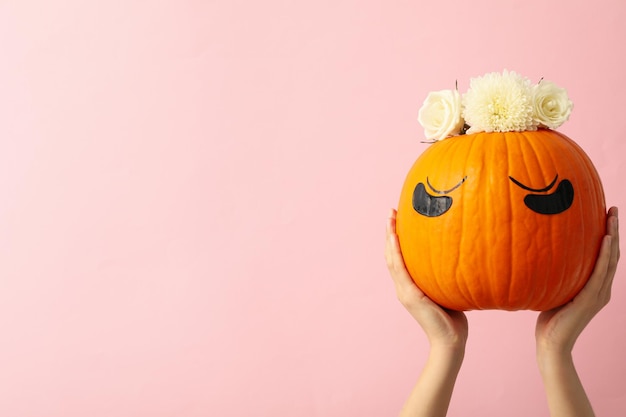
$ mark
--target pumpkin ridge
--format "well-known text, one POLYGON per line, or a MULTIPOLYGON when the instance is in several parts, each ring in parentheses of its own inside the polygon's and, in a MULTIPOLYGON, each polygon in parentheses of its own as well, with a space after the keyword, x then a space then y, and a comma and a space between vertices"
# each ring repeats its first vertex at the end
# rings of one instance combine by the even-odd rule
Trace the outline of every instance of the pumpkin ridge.
MULTIPOLYGON (((475 309, 485 309, 496 304, 491 289, 493 286, 492 274, 488 271, 483 271, 480 277, 476 278, 478 282, 472 280, 473 290, 468 287, 470 280, 464 279, 462 282, 465 286, 469 294, 469 298, 475 309), (490 280, 487 286, 485 280, 490 280), (475 291, 477 286, 481 291, 475 291)), ((485 247, 485 233, 479 233, 476 239, 480 239, 480 242, 466 242, 473 237, 468 235, 468 233, 464 233, 468 223, 472 228, 478 220, 471 218, 477 214, 468 212, 463 204, 463 214, 461 217, 462 231, 459 245, 461 248, 470 247, 476 247, 481 248, 485 247), (470 216, 469 220, 466 216, 470 216)), ((464 161, 463 169, 466 173, 468 170, 469 161, 473 161, 477 154, 484 156, 485 142, 487 138, 487 134, 483 133, 476 133, 471 136, 471 140, 464 161)), ((475 175, 474 182, 475 187, 480 188, 483 181, 485 172, 482 166, 480 172, 475 175)), ((469 252, 475 257, 480 256, 488 258, 488 254, 482 253, 474 254, 480 250, 475 249, 469 252)))
MULTIPOLYGON (((568 294, 572 292, 572 285, 568 283, 574 281, 579 281, 580 277, 570 276, 571 273, 569 265, 566 265, 559 280, 557 289, 553 292, 553 296, 548 300, 549 304, 563 304, 570 299, 564 299, 564 294, 568 294)), ((551 137, 550 140, 554 141, 555 147, 550 148, 549 157, 554 165, 556 159, 563 158, 563 155, 568 155, 564 158, 564 162, 568 165, 568 170, 574 172, 574 168, 578 165, 572 162, 572 155, 579 159, 576 151, 574 153, 569 143, 561 141, 551 137)), ((561 249, 556 247, 557 241, 551 241, 552 253, 557 253, 561 249)), ((577 195, 579 190, 574 190, 574 199, 581 198, 577 195)), ((555 225, 553 221, 551 224, 552 227, 551 234, 555 233, 554 229, 555 225)), ((580 227, 584 229, 584 222, 580 222, 580 227)), ((575 205, 583 209, 580 204, 575 205)), ((575 209, 575 207, 571 207, 568 209, 575 209)), ((584 213, 578 213, 582 216, 584 213)))
MULTIPOLYGON (((559 292, 562 299, 561 304, 568 302, 574 297, 576 289, 581 287, 579 283, 589 277, 582 277, 584 266, 581 264, 576 270, 572 270, 569 264, 566 267, 560 282, 559 292)), ((565 160, 569 169, 573 172, 578 169, 584 169, 586 172, 586 164, 577 149, 571 146, 571 142, 562 140, 558 144, 560 148, 556 152, 563 154, 567 153, 565 160)), ((574 190, 574 201, 570 209, 578 211, 578 218, 583 219, 585 215, 580 199, 584 197, 579 190, 574 190)), ((587 252, 582 242, 586 242, 588 233, 586 229, 584 221, 580 221, 578 225, 573 224, 570 226, 580 229, 581 234, 578 238, 579 246, 583 252, 587 252)), ((583 259, 588 259, 588 256, 582 256, 583 259)))
MULTIPOLYGON (((479 137, 484 144, 478 148, 482 154, 482 158, 485 162, 481 168, 483 171, 480 176, 481 180, 479 188, 487 188, 492 181, 493 173, 491 169, 496 167, 499 142, 497 137, 503 134, 498 132, 490 132, 488 133, 481 133, 479 137)), ((497 270, 495 263, 493 254, 488 251, 482 251, 482 262, 485 266, 485 274, 487 281, 480 286, 486 288, 485 294, 480 297, 484 299, 481 309, 495 306, 496 308, 502 304, 499 295, 501 291, 498 287, 497 270)), ((493 223, 494 217, 492 200, 498 198, 491 193, 485 195, 486 202, 483 207, 478 206, 477 211, 483 216, 484 228, 483 232, 479 235, 481 240, 481 247, 486 248, 494 245, 494 240, 498 238, 494 231, 493 223)), ((480 160, 480 157, 471 154, 469 160, 480 160)), ((482 204, 479 200, 478 204, 482 204)))
MULTIPOLYGON (((469 289, 467 279, 461 266, 463 261, 462 257, 461 255, 456 257, 454 267, 456 284, 460 291, 459 291, 463 298, 463 301, 466 306, 471 305, 476 305, 476 301, 472 296, 473 292, 469 289)), ((454 157, 456 161, 458 152, 460 152, 464 155, 470 155, 474 146, 475 140, 467 136, 463 142, 459 142, 460 146, 456 146, 454 157)), ((463 231, 467 223, 466 219, 467 213, 463 208, 461 215, 459 217, 459 230, 463 231)), ((462 253, 462 249, 466 243, 464 241, 465 234, 461 232, 461 234, 458 245, 458 250, 462 253)), ((465 162, 463 165, 463 173, 466 177, 468 176, 466 163, 468 158, 465 158, 465 162)), ((462 189, 460 199, 468 198, 462 189)), ((470 179, 470 181, 475 179, 476 178, 470 179)))
MULTIPOLYGON (((516 264, 514 245, 515 233, 511 233, 511 237, 509 241, 509 253, 511 258, 511 262, 509 262, 509 270, 507 275, 508 285, 508 305, 511 305, 512 299, 514 271, 512 266, 516 264)), ((514 135, 505 135, 504 142, 504 146, 507 158, 507 173, 510 172, 512 153, 510 149, 511 136, 515 139, 515 143, 519 150, 519 139, 517 134, 514 135)), ((506 201, 511 201, 511 191, 510 186, 505 188, 507 191, 506 201)), ((512 206, 509 204, 509 218, 512 218, 512 206)), ((509 227, 513 228, 513 224, 509 221, 509 227)))
MULTIPOLYGON (((577 195, 579 216, 582 219, 589 216, 589 212, 585 212, 585 206, 581 199, 585 199, 585 205, 592 201, 593 205, 588 211, 606 213, 606 207, 601 204, 604 200, 604 195, 601 183, 596 184, 588 180, 588 178, 599 177, 589 158, 584 151, 573 141, 565 135, 559 135, 563 139, 561 147, 567 147, 570 157, 566 161, 573 167, 571 172, 576 172, 584 167, 585 173, 584 184, 589 182, 587 191, 589 195, 579 188, 577 195)), ((594 236, 593 229, 586 221, 581 221, 578 226, 580 230, 579 245, 582 251, 581 255, 583 259, 596 259, 600 249, 606 218, 605 215, 602 224, 598 225, 601 232, 594 236), (596 241, 595 246, 584 243, 583 242, 596 241)), ((566 277, 568 284, 568 294, 571 294, 571 298, 577 294, 588 279, 593 268, 593 263, 579 264, 576 271, 569 271, 571 276, 566 277)))
MULTIPOLYGON (((516 134, 518 142, 519 151, 524 161, 525 173, 530 180, 529 184, 532 183, 532 172, 543 169, 542 164, 533 143, 533 139, 536 131, 530 132, 520 132, 516 134)), ((525 275, 523 278, 527 281, 525 287, 527 291, 530 290, 533 292, 525 297, 525 305, 518 308, 532 308, 533 302, 528 300, 535 300, 534 302, 541 302, 546 296, 545 285, 538 285, 538 279, 534 271, 525 271, 525 275), (542 289, 540 296, 536 296, 538 287, 542 289)), ((531 239, 526 246, 525 256, 522 262, 529 263, 528 252, 532 253, 537 251, 535 239, 531 239)), ((523 235, 529 234, 528 228, 538 229, 538 225, 535 219, 532 219, 534 224, 530 226, 527 224, 523 225, 524 228, 523 235)), ((527 220, 526 213, 528 209, 523 205, 522 201, 518 201, 518 209, 527 220)), ((512 269, 520 260, 516 259, 516 263, 512 263, 512 269)), ((515 277, 517 281, 521 277, 515 277)), ((519 231, 515 234, 519 236, 519 231)), ((511 190, 511 184, 508 189, 511 190)))
MULTIPOLYGON (((538 168, 546 172, 549 164, 550 172, 548 176, 555 174, 562 176, 562 173, 557 172, 556 165, 552 153, 552 147, 550 141, 554 139, 542 133, 550 133, 547 131, 540 130, 528 133, 524 135, 525 140, 530 148, 530 154, 535 156, 538 168), (540 160, 540 156, 548 156, 540 160), (551 163, 547 164, 546 158, 551 163)), ((540 281, 540 277, 538 277, 535 270, 531 278, 533 292, 533 296, 536 292, 537 288, 542 288, 541 297, 531 297, 530 299, 535 300, 528 306, 534 309, 540 305, 553 303, 555 297, 559 297, 562 284, 562 279, 558 280, 558 288, 550 292, 546 291, 547 286, 545 281, 540 281)), ((549 253, 549 259, 548 261, 550 268, 553 262, 553 255, 556 249, 553 245, 552 239, 549 239, 551 247, 549 253)), ((554 222, 549 222, 550 231, 542 230, 537 230, 537 233, 543 232, 548 236, 554 236, 554 222)), ((542 184, 546 184, 550 182, 544 175, 542 179, 542 184)), ((537 247, 538 243, 534 238, 533 246, 537 247)), ((538 229, 542 226, 538 223, 534 225, 538 229)))
MULTIPOLYGON (((468 290, 462 287, 463 279, 459 273, 460 271, 459 266, 460 258, 458 254, 462 250, 450 246, 452 236, 442 234, 443 243, 442 247, 449 247, 453 250, 448 251, 456 256, 442 256, 440 264, 443 269, 445 264, 445 271, 455 278, 453 282, 448 282, 444 288, 442 282, 437 281, 445 296, 446 304, 452 308, 459 309, 468 303, 467 299, 468 290), (455 288, 456 295, 461 297, 462 300, 455 300, 449 296, 451 287, 455 288)), ((453 142, 449 142, 440 156, 441 161, 445 161, 448 166, 453 165, 454 167, 459 148, 463 148, 465 138, 459 138, 453 142)), ((452 209, 458 211, 458 200, 462 199, 462 187, 456 191, 457 196, 453 197, 457 202, 452 209)), ((439 279, 447 275, 441 271, 438 275, 439 279)), ((460 216, 461 222, 462 224, 462 216, 460 216)))
MULTIPOLYGON (((447 167, 454 166, 454 151, 459 145, 459 141, 454 142, 450 142, 443 150, 442 154, 440 155, 441 161, 446 161, 447 167)), ((455 269, 450 265, 446 265, 446 263, 458 261, 458 256, 452 259, 446 258, 446 251, 442 250, 448 245, 444 244, 439 258, 439 266, 438 277, 445 276, 445 270, 455 269)), ((448 304, 454 305, 454 299, 450 297, 450 282, 442 282, 437 278, 437 283, 442 292, 445 296, 446 302, 448 304)), ((458 209, 458 201, 453 204, 452 210, 458 209)), ((443 240, 447 237, 444 233, 442 235, 443 240)), ((447 180, 450 180, 448 176, 447 180)), ((446 181, 447 184, 450 181, 446 181)))
MULTIPOLYGON (((606 232, 605 229, 607 213, 604 190, 601 181, 597 183, 590 181, 590 186, 594 191, 594 196, 588 196, 595 208, 595 211, 601 212, 604 214, 601 220, 598 221, 602 231, 597 238, 596 248, 593 254, 593 259, 597 259, 599 254, 603 237, 606 232)), ((596 168, 582 147, 581 147, 569 137, 565 136, 566 140, 572 144, 584 157, 583 159, 588 169, 588 175, 591 177, 600 178, 596 168)), ((591 273, 593 268, 589 272, 589 276, 591 273)))
MULTIPOLYGON (((426 280, 430 284, 425 288, 420 288, 429 298, 438 300, 437 303, 442 303, 441 299, 450 300, 448 293, 439 278, 442 274, 441 270, 443 266, 441 252, 434 252, 432 243, 426 239, 425 243, 429 245, 428 249, 417 247, 416 250, 428 250, 430 256, 419 256, 423 263, 424 259, 428 264, 428 271, 425 275, 422 267, 422 274, 427 276, 416 277, 414 280, 418 286, 417 280, 426 280)), ((430 158, 434 160, 447 160, 443 158, 451 143, 449 142, 437 142, 430 147, 427 151, 430 158)), ((429 238, 433 238, 430 234, 431 230, 429 228, 428 232, 429 238)), ((419 232, 424 233, 423 229, 419 232)))
MULTIPOLYGON (((508 243, 508 250, 505 255, 510 256, 510 260, 505 278, 499 278, 507 283, 507 305, 502 307, 508 310, 517 310, 518 308, 512 304, 514 288, 513 284, 515 277, 514 265, 516 260, 515 239, 517 234, 514 228, 514 224, 509 220, 513 218, 513 205, 508 205, 508 221, 505 227, 509 228, 510 236, 508 243)), ((523 153, 520 147, 520 143, 517 132, 508 132, 503 134, 504 155, 506 156, 506 172, 507 178, 511 176, 511 167, 514 166, 512 160, 516 158, 516 155, 522 155, 523 159, 523 153)), ((505 201, 511 201, 511 186, 509 182, 508 187, 504 187, 507 193, 506 198, 502 196, 505 201)), ((501 253, 506 253, 503 249, 501 253)))
MULTIPOLYGON (((445 259, 442 259, 441 253, 437 253, 437 259, 433 256, 428 256, 429 268, 433 275, 426 278, 431 281, 436 289, 435 291, 439 294, 439 298, 445 298, 447 304, 449 300, 447 288, 444 288, 443 284, 438 277, 442 276, 441 270, 444 266, 445 259)), ((433 145, 434 146, 439 145, 437 159, 446 161, 448 160, 445 156, 452 143, 450 142, 447 143, 439 142, 433 145)))
MULTIPOLYGON (((498 291, 497 298, 497 308, 509 310, 517 310, 516 304, 513 301, 512 293, 514 280, 512 267, 513 251, 511 250, 507 251, 503 248, 508 247, 512 249, 513 243, 513 239, 511 233, 501 233, 502 227, 511 228, 512 224, 505 221, 507 218, 506 213, 502 212, 500 205, 496 205, 499 210, 492 213, 494 221, 492 229, 494 230, 496 248, 502 249, 493 251, 497 254, 492 261, 496 264, 493 269, 499 273, 494 275, 494 279, 501 283, 500 287, 491 285, 498 291), (507 270, 503 271, 501 267, 503 256, 509 257, 509 262, 505 262, 508 266, 507 270)), ((496 153, 494 157, 501 161, 495 161, 503 166, 499 171, 495 173, 497 182, 503 182, 507 180, 510 164, 508 158, 510 152, 511 138, 515 138, 514 133, 502 132, 497 139, 497 143, 501 144, 501 148, 496 149, 496 153), (501 154, 504 153, 505 159, 501 154)), ((510 201, 510 195, 505 198, 502 194, 495 196, 498 200, 510 201)))

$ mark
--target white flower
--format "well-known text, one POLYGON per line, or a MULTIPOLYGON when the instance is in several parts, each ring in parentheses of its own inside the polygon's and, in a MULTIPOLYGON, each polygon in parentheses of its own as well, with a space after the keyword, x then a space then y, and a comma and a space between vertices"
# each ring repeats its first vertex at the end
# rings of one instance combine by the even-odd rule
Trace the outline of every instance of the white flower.
POLYGON ((549 81, 541 81, 532 88, 534 112, 534 117, 535 121, 538 125, 552 129, 556 129, 568 120, 574 104, 570 100, 565 89, 561 88, 549 81))
POLYGON ((463 97, 463 117, 470 128, 467 133, 486 132, 499 132, 536 130, 537 124, 533 118, 533 109, 532 90, 529 80, 513 72, 509 72, 505 70, 502 74, 498 73, 491 73, 470 80, 470 88, 463 97))
POLYGON ((449 136, 459 134, 464 122, 461 116, 461 97, 458 91, 454 90, 441 90, 443 91, 432 92, 428 95, 419 111, 418 120, 424 129, 424 132, 427 139, 441 140, 449 136))

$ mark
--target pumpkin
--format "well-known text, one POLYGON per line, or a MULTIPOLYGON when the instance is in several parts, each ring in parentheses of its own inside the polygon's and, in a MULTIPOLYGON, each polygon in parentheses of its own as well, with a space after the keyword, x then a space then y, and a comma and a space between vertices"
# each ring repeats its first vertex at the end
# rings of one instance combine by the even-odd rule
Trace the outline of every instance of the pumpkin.
POLYGON ((590 159, 573 140, 554 130, 540 129, 535 131, 479 133, 455 136, 430 145, 415 162, 407 176, 401 192, 397 215, 397 232, 406 267, 418 287, 429 297, 441 306, 455 310, 496 309, 507 310, 548 310, 564 304, 571 300, 585 284, 593 269, 605 230, 606 210, 602 183, 590 159))

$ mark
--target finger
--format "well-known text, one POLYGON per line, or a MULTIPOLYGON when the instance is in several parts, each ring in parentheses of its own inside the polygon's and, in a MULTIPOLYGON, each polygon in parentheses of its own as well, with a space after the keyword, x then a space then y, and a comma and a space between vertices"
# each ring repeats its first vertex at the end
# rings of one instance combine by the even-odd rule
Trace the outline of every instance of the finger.
POLYGON ((389 213, 387 221, 387 234, 395 234, 396 232, 396 220, 397 214, 396 210, 392 208, 389 213))
POLYGON ((392 264, 397 280, 404 281, 412 281, 406 267, 401 251, 397 235, 393 234, 394 235, 389 235, 388 242, 389 242, 390 256, 392 264))
POLYGON ((387 263, 390 269, 393 268, 395 271, 400 265, 404 268, 404 261, 403 261, 396 231, 396 211, 391 208, 387 221, 386 250, 387 263))
POLYGON ((607 235, 613 235, 614 231, 614 227, 613 220, 616 220, 618 216, 618 211, 617 207, 611 207, 607 213, 606 232, 607 235))
POLYGON ((612 207, 609 212, 609 217, 607 227, 608 229, 607 233, 613 237, 614 243, 614 256, 619 259, 619 223, 617 207, 612 207))
POLYGON ((609 294, 616 271, 620 255, 619 240, 619 229, 617 212, 617 208, 613 207, 609 212, 610 216, 609 216, 607 228, 609 229, 609 234, 611 237, 611 253, 607 270, 607 283, 609 294))
POLYGON ((387 235, 386 239, 385 248, 385 257, 388 268, 391 272, 394 267, 394 260, 393 249, 391 241, 392 239, 392 235, 387 235))
POLYGON ((601 292, 607 276, 607 272, 611 253, 611 244, 612 236, 606 235, 603 238, 598 256, 593 270, 584 288, 581 290, 580 295, 584 297, 588 296, 596 298, 600 292, 601 292))
POLYGON ((607 282, 606 278, 610 278, 609 274, 609 270, 612 260, 615 256, 615 244, 614 240, 616 232, 616 223, 617 207, 611 207, 607 213, 606 224, 606 234, 601 243, 601 247, 597 257, 595 266, 586 286, 594 289, 598 291, 602 291, 603 287, 606 287, 607 282), (607 245, 606 241, 610 236, 609 242, 607 245))
POLYGON ((391 238, 395 233, 395 218, 396 214, 394 209, 390 209, 389 215, 388 215, 386 223, 386 231, 385 256, 387 263, 388 267, 391 268, 392 262, 392 249, 391 238))
POLYGON ((408 271, 404 262, 397 234, 393 233, 387 235, 387 261, 390 272, 398 293, 406 291, 417 291, 421 292, 415 284, 408 271))
POLYGON ((586 294, 594 299, 610 296, 611 287, 608 272, 612 249, 611 249, 613 238, 612 236, 604 236, 596 262, 588 282, 585 286, 586 294))

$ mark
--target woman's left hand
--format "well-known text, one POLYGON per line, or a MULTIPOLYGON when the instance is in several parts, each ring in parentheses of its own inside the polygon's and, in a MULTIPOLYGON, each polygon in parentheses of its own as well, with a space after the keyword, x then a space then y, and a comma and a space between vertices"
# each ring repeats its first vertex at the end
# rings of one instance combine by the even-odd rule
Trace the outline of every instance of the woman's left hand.
POLYGON ((537 353, 548 352, 566 354, 570 354, 577 338, 592 319, 610 300, 612 284, 620 255, 619 243, 618 212, 617 207, 612 207, 609 211, 607 216, 606 231, 594 269, 586 285, 572 301, 560 307, 540 313, 537 320, 536 330, 537 353))

